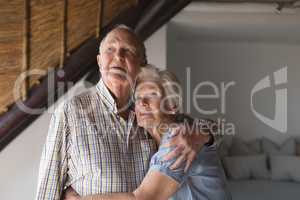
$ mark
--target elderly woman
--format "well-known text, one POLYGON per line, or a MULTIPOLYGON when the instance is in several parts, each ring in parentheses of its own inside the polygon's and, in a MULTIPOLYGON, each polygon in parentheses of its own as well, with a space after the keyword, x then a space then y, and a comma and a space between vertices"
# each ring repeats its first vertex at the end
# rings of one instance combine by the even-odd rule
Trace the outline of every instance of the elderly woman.
POLYGON ((170 198, 177 200, 203 200, 212 199, 217 200, 230 199, 225 189, 225 185, 224 174, 217 156, 215 146, 204 146, 186 173, 183 165, 173 171, 170 167, 174 164, 175 159, 168 161, 163 161, 163 157, 174 148, 169 146, 165 145, 172 137, 172 130, 178 125, 177 118, 177 114, 180 109, 181 105, 180 89, 179 84, 175 76, 166 70, 160 71, 156 68, 148 66, 142 69, 137 79, 135 93, 135 108, 138 125, 147 130, 156 141, 159 146, 158 150, 153 156, 150 163, 149 170, 139 187, 133 193, 122 193, 106 195, 95 195, 82 198, 86 200, 111 199, 120 199, 125 200, 129 199, 148 200, 166 200, 170 198))

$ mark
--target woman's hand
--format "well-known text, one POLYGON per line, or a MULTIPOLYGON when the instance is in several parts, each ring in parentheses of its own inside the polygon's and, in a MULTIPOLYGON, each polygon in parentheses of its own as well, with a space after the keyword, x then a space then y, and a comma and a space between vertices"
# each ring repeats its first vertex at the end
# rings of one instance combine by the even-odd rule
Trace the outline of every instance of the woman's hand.
POLYGON ((181 166, 182 162, 186 162, 186 163, 184 171, 186 172, 189 168, 191 166, 192 162, 196 157, 197 153, 202 149, 202 147, 211 139, 209 138, 214 136, 208 134, 208 133, 204 132, 199 129, 194 129, 190 128, 188 124, 184 123, 186 124, 181 125, 174 130, 173 134, 173 138, 167 143, 162 146, 169 147, 176 146, 174 150, 173 150, 164 157, 164 160, 170 160, 177 157, 177 159, 171 167, 172 170, 176 169, 181 166))

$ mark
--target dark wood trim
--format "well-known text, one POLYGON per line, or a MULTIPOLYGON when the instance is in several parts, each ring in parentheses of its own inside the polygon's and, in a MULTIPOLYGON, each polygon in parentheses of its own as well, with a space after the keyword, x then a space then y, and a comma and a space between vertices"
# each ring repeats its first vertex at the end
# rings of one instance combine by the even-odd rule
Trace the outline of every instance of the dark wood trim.
POLYGON ((99 38, 101 34, 101 29, 103 25, 104 11, 104 5, 105 1, 103 0, 99 0, 99 8, 97 20, 97 24, 96 37, 99 38))
MULTIPOLYGON (((23 39, 23 61, 21 73, 25 73, 28 71, 30 64, 30 55, 31 57, 30 48, 30 19, 31 13, 30 0, 24 0, 24 12, 23 39)), ((21 100, 26 100, 27 96, 27 92, 29 88, 29 79, 27 78, 25 78, 22 85, 21 92, 21 100)))
POLYGON ((293 3, 297 1, 298 0, 215 0, 209 1, 197 0, 193 0, 193 2, 205 2, 212 3, 210 2, 215 3, 293 3))
POLYGON ((171 0, 154 0, 156 1, 152 1, 152 2, 143 14, 137 25, 135 30, 142 39, 145 40, 163 25, 166 23, 180 11, 185 7, 192 1, 190 0, 179 0, 175 1, 171 0))
POLYGON ((68 34, 67 30, 68 24, 68 0, 63 0, 62 19, 62 28, 61 45, 61 49, 60 64, 59 68, 63 68, 66 59, 67 51, 67 38, 68 34))

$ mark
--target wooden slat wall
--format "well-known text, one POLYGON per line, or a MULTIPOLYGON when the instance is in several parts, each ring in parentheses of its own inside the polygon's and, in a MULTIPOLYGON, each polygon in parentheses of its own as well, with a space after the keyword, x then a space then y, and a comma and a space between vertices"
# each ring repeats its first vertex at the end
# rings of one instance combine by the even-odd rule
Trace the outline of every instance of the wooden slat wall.
POLYGON ((93 36, 96 36, 97 18, 99 10, 99 1, 101 0, 69 0, 68 3, 68 23, 67 27, 68 33, 67 47, 68 51, 69 52, 78 47, 85 41, 89 38, 93 36))
POLYGON ((0 112, 4 112, 7 110, 7 106, 11 104, 15 101, 13 94, 13 90, 15 81, 20 74, 23 62, 23 34, 24 12, 25 14, 24 5, 24 0, 13 0, 7 1, 1 0, 0 3, 0 93, 0 112))
MULTIPOLYGON (((13 98, 13 88, 16 80, 23 71, 30 70, 42 70, 46 73, 48 68, 62 67, 66 58, 66 55, 76 49, 88 39, 92 37, 99 37, 99 31, 101 30, 100 23, 102 27, 106 25, 121 12, 130 7, 135 6, 138 0, 8 0, 0 0, 0 98, 0 114, 6 111, 8 106, 12 104, 21 97, 13 98), (29 4, 26 10, 26 2, 29 4), (103 19, 99 18, 103 15, 103 19)), ((30 76, 28 84, 24 82, 21 86, 20 95, 25 99, 27 94, 27 90, 34 85, 39 83, 40 75, 30 76)))
MULTIPOLYGON (((42 0, 31 0, 31 37, 30 44, 31 48, 30 67, 31 70, 36 69, 42 70, 46 70, 49 68, 53 68, 58 66, 60 61, 61 49, 62 26, 63 20, 62 10, 63 10, 63 0, 40 1, 42 0)), ((38 82, 39 76, 31 76, 29 80, 30 80, 30 86, 38 82)))

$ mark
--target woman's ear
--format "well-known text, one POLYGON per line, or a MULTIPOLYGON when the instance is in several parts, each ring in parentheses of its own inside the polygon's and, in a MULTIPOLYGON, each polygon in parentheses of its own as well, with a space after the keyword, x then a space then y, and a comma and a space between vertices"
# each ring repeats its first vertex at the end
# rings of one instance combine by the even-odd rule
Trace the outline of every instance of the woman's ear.
POLYGON ((171 105, 170 112, 170 113, 175 115, 178 111, 177 106, 173 105, 172 107, 171 105))
POLYGON ((177 106, 173 104, 174 105, 170 104, 172 105, 169 104, 167 106, 166 104, 168 111, 168 113, 172 115, 176 115, 174 114, 178 113, 178 111, 177 106))

